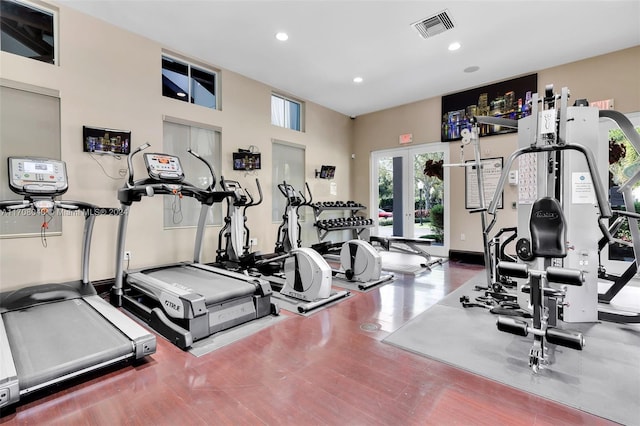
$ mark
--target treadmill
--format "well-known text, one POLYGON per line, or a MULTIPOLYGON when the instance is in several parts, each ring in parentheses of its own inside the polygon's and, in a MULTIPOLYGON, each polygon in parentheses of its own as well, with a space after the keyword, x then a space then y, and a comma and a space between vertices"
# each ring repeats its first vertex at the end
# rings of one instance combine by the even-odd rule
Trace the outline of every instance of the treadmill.
POLYGON ((185 181, 185 177, 179 158, 170 154, 147 153, 143 154, 149 178, 134 181, 132 159, 137 153, 149 147, 148 143, 132 151, 128 157, 129 176, 126 185, 117 192, 122 209, 119 220, 115 284, 111 292, 111 303, 116 306, 122 306, 140 318, 160 334, 182 349, 187 349, 196 341, 218 332, 259 318, 278 313, 278 307, 271 302, 272 290, 268 281, 200 263, 201 251, 207 214, 213 202, 221 202, 232 194, 222 191, 215 191, 216 178, 210 163, 191 150, 187 151, 207 165, 212 177, 212 183, 204 190, 185 181), (194 251, 194 262, 186 262, 125 272, 123 265, 127 225, 130 209, 133 203, 156 194, 195 198, 201 205, 194 251))
POLYGON ((65 162, 57 160, 28 157, 8 157, 10 189, 25 198, 21 201, 0 201, 0 211, 18 216, 37 215, 44 217, 41 232, 46 232, 47 219, 63 210, 82 213, 85 217, 82 256, 82 279, 76 282, 36 285, 0 293, 0 407, 5 407, 18 402, 23 396, 61 382, 101 368, 127 360, 136 360, 156 352, 156 337, 99 296, 88 279, 90 244, 95 217, 102 210, 92 204, 73 201, 59 201, 54 198, 67 192, 68 184, 65 162))

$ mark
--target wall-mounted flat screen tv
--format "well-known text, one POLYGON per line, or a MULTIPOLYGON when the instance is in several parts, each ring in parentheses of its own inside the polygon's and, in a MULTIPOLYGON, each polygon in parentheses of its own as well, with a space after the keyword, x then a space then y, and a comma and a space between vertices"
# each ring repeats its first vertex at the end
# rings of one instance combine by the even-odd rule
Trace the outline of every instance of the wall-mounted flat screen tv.
MULTIPOLYGON (((531 111, 530 101, 533 93, 537 93, 537 73, 513 79, 448 95, 442 96, 442 107, 441 140, 445 142, 460 140, 462 136, 462 130, 467 129, 471 130, 472 126, 471 119, 475 116, 486 116, 517 120, 530 115, 531 111)), ((517 132, 517 129, 501 126, 482 124, 480 128, 480 136, 486 136, 506 133, 517 132)))
POLYGON ((95 153, 110 153, 118 155, 127 155, 130 153, 131 139, 131 132, 129 131, 83 126, 83 151, 95 153))
POLYGON ((319 177, 322 179, 333 179, 335 175, 335 171, 336 167, 335 166, 327 165, 322 165, 319 177))
POLYGON ((233 170, 242 170, 246 171, 257 170, 261 169, 261 154, 252 152, 234 152, 233 155, 233 170))

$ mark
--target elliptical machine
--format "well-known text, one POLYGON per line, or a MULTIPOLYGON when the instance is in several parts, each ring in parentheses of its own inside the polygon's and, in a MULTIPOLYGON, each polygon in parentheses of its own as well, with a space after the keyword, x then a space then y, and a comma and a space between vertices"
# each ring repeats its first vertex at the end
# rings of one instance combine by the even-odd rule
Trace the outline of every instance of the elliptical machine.
POLYGON ((258 191, 259 197, 257 201, 253 198, 249 191, 245 189, 236 181, 226 180, 221 176, 221 184, 223 191, 234 194, 232 197, 227 197, 227 214, 224 219, 225 223, 219 234, 218 248, 215 262, 223 264, 229 262, 239 264, 245 256, 249 253, 250 241, 250 231, 246 224, 247 219, 246 215, 246 211, 249 207, 256 206, 262 203, 263 199, 263 195, 260 184, 256 177, 256 186, 258 191))
MULTIPOLYGON (((382 259, 378 251, 365 241, 357 239, 353 239, 343 243, 333 244, 329 242, 322 242, 312 245, 312 250, 323 256, 331 254, 339 247, 340 270, 332 270, 332 275, 338 278, 344 277, 348 282, 357 282, 359 290, 363 290, 393 279, 393 275, 381 275, 382 269, 382 259)), ((283 221, 278 229, 278 240, 276 244, 276 251, 301 249, 301 229, 298 211, 301 207, 306 206, 314 207, 312 195, 308 183, 304 185, 309 196, 307 199, 303 192, 298 191, 290 184, 284 182, 277 187, 287 200, 283 221)))
MULTIPOLYGON (((304 313, 350 295, 347 291, 331 292, 332 273, 329 264, 313 249, 300 247, 300 227, 296 210, 306 202, 303 196, 293 203, 288 203, 282 222, 278 230, 278 240, 275 253, 266 255, 248 252, 250 236, 246 221, 246 209, 261 204, 263 197, 261 188, 258 178, 256 181, 259 197, 257 201, 237 181, 227 180, 222 176, 220 182, 224 191, 231 194, 227 199, 227 214, 224 228, 220 231, 217 262, 231 268, 260 273, 271 283, 272 287, 280 290, 272 295, 277 298, 293 303, 298 312, 304 313)), ((293 188, 285 183, 278 186, 282 192, 293 188)))
POLYGON ((287 204, 283 216, 283 220, 278 229, 278 237, 276 242, 275 251, 277 253, 289 252, 293 250, 301 247, 301 226, 299 222, 299 209, 304 206, 311 206, 312 200, 312 196, 308 185, 305 181, 305 187, 309 195, 308 200, 303 193, 295 190, 293 186, 285 182, 278 184, 278 188, 283 195, 287 200, 287 204))

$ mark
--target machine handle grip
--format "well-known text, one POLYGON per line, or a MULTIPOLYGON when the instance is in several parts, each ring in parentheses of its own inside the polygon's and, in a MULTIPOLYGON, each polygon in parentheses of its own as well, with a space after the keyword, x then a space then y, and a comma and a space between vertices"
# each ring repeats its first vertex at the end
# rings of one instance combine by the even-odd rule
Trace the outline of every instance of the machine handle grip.
POLYGON ((613 244, 615 241, 613 237, 609 231, 608 226, 605 222, 606 218, 602 217, 601 216, 598 220, 598 224, 600 229, 603 234, 605 239, 606 239, 608 244, 613 244))
POLYGON ((129 171, 128 183, 129 187, 133 187, 134 185, 134 172, 132 160, 133 156, 137 154, 139 152, 151 146, 148 142, 145 142, 145 143, 141 145, 132 151, 127 157, 128 173, 129 171))
POLYGON ((305 184, 306 190, 309 195, 309 199, 307 200, 303 195, 304 204, 309 205, 311 205, 313 198, 307 181, 305 184))
POLYGON ((640 219, 640 214, 638 213, 620 210, 615 210, 613 211, 614 215, 627 217, 630 218, 640 219))
POLYGON ((32 202, 25 200, 20 200, 18 201, 0 201, 0 211, 9 211, 22 209, 31 208, 32 204, 32 202))
POLYGON ((254 203, 252 198, 252 201, 250 205, 253 206, 261 204, 263 200, 263 194, 260 183, 258 178, 255 179, 256 183, 256 186, 258 190, 259 199, 258 201, 254 203))
POLYGON ((485 207, 481 207, 479 208, 471 209, 470 208, 469 213, 477 213, 486 212, 487 210, 487 208, 485 207))

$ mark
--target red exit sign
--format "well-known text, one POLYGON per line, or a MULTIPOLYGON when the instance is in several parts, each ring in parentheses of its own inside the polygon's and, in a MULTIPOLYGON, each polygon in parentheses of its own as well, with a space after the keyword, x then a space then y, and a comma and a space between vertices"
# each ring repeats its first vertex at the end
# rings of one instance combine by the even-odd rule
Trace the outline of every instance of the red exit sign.
POLYGON ((608 99, 606 100, 602 100, 590 102, 590 106, 599 108, 601 110, 613 110, 614 108, 614 100, 612 99, 608 99))
POLYGON ((408 134, 403 134, 399 136, 399 142, 400 144, 404 144, 411 143, 413 140, 413 135, 410 133, 406 133, 408 134))

